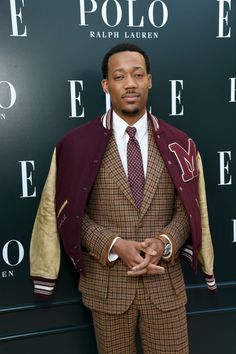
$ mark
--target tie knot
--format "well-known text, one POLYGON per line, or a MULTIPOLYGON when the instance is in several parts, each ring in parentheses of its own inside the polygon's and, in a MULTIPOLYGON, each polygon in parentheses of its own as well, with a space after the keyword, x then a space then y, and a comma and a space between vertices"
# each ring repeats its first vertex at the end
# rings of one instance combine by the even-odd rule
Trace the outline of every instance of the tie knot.
POLYGON ((126 129, 126 131, 130 138, 134 138, 136 133, 136 128, 134 127, 128 126, 126 129))

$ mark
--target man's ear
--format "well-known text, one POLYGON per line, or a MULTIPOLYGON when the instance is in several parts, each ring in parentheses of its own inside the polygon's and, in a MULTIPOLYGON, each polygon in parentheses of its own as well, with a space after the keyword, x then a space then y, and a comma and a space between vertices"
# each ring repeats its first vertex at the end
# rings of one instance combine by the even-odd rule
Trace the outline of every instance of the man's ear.
POLYGON ((153 75, 149 74, 149 89, 153 88, 152 87, 152 76, 153 75))
POLYGON ((104 92, 105 93, 109 93, 108 84, 107 79, 103 79, 101 82, 102 88, 104 92))

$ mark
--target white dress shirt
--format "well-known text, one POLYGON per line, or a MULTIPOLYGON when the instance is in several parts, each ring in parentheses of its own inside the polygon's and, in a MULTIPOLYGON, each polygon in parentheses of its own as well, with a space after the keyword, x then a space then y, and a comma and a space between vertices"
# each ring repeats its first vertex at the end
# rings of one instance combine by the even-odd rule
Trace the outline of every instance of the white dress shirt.
MULTIPOLYGON (((120 157, 126 176, 128 176, 127 161, 127 144, 129 139, 129 135, 126 131, 126 129, 129 125, 113 111, 113 131, 118 150, 120 157)), ((139 143, 143 162, 144 174, 146 176, 147 169, 148 151, 148 130, 147 111, 132 127, 135 127, 137 131, 135 137, 139 143)))

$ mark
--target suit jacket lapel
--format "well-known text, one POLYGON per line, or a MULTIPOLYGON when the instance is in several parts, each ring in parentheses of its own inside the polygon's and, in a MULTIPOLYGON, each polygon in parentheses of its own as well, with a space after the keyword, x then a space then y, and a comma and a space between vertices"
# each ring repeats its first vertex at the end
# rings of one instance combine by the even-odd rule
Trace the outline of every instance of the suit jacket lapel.
POLYGON ((163 160, 157 147, 154 139, 154 135, 153 129, 149 121, 148 130, 148 161, 146 179, 144 193, 143 202, 140 211, 140 217, 143 217, 151 203, 157 188, 158 188, 158 184, 162 173, 165 166, 163 160))
POLYGON ((120 158, 117 146, 115 140, 114 136, 112 135, 108 146, 106 151, 104 161, 105 159, 105 163, 104 167, 108 172, 113 180, 124 194, 129 201, 135 206, 135 203, 129 185, 128 179, 123 168, 120 158))

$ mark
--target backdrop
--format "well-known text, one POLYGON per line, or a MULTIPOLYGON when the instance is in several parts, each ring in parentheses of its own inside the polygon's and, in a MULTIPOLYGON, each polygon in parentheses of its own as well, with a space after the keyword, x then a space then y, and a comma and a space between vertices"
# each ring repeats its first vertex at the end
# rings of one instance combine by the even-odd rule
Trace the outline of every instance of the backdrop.
POLYGON ((15 354, 16 350, 39 353, 53 349, 59 354, 66 353, 69 345, 70 353, 96 353, 93 329, 89 312, 83 306, 77 288, 78 276, 64 254, 58 283, 53 301, 49 304, 35 303, 29 273, 29 246, 32 228, 42 189, 46 178, 53 149, 58 140, 68 131, 105 112, 109 106, 109 97, 105 97, 100 87, 101 75, 100 65, 104 54, 112 46, 120 42, 133 42, 146 50, 150 57, 153 80, 153 87, 150 95, 149 106, 153 113, 186 132, 197 142, 204 163, 210 222, 215 251, 215 273, 219 290, 216 295, 209 294, 200 273, 196 276, 183 264, 189 301, 187 305, 191 354, 223 353, 236 354, 236 314, 236 213, 235 209, 236 145, 236 50, 235 43, 236 21, 236 4, 235 0, 79 0, 0 0, 0 197, 0 236, 0 347, 1 353, 15 354))

